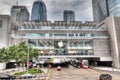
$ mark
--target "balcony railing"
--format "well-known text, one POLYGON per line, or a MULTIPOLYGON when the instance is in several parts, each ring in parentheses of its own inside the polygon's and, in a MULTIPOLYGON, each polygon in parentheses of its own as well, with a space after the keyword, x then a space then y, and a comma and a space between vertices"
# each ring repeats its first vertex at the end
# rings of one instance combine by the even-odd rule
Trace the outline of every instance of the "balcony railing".
POLYGON ((91 46, 87 47, 89 46, 83 47, 78 47, 80 46, 76 47, 67 47, 67 49, 93 49, 93 47, 91 46))
POLYGON ((43 36, 45 37, 41 36, 19 36, 11 35, 11 37, 21 39, 25 38, 23 39, 60 39, 58 40, 65 39, 87 39, 100 38, 109 38, 109 36, 78 36, 80 37, 72 36, 64 36, 66 37, 60 36, 53 36, 47 37, 43 36))
MULTIPOLYGON (((93 49, 93 47, 92 46, 86 47, 88 46, 84 47, 78 47, 80 46, 76 47, 67 47, 67 49, 93 49)), ((54 47, 44 47, 38 46, 34 46, 34 48, 39 49, 54 49, 54 47)))
POLYGON ((100 58, 100 56, 90 55, 40 55, 39 58, 44 57, 42 58, 47 58, 60 57, 64 57, 73 58, 77 57, 86 58, 100 58))
POLYGON ((89 29, 85 28, 87 29, 82 28, 84 29, 78 28, 46 28, 34 29, 25 29, 23 28, 18 30, 23 31, 32 31, 30 30, 34 31, 45 30, 72 30, 72 31, 76 30, 89 31, 87 30, 92 31, 106 31, 106 29, 96 29, 90 28, 92 29, 88 28, 89 29))

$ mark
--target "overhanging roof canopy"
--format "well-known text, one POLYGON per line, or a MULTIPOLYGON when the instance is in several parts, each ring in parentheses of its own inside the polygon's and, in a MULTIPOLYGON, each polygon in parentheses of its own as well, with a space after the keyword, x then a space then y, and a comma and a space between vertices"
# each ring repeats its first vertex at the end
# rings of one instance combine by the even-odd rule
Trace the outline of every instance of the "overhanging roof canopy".
POLYGON ((55 27, 59 26, 63 27, 61 26, 65 27, 69 27, 73 26, 77 27, 75 26, 82 27, 83 26, 84 27, 85 26, 90 27, 88 26, 93 27, 97 26, 96 25, 96 23, 92 21, 87 21, 83 23, 82 21, 72 21, 68 22, 64 21, 56 21, 53 23, 50 21, 27 21, 29 22, 25 22, 24 21, 23 26, 31 27, 35 27, 48 26, 54 26, 55 27))

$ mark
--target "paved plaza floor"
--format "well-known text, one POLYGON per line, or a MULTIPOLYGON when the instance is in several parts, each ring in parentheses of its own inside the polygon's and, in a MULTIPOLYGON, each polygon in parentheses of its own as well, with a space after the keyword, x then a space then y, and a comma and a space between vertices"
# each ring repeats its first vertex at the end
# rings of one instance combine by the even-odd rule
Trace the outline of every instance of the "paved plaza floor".
POLYGON ((50 69, 50 73, 48 77, 49 77, 48 80, 99 80, 100 73, 101 74, 110 74, 112 76, 112 80, 120 80, 120 74, 115 74, 111 72, 108 72, 101 70, 87 69, 77 68, 70 66, 70 68, 62 68, 62 70, 61 71, 57 71, 57 69, 56 68, 52 68, 50 69))

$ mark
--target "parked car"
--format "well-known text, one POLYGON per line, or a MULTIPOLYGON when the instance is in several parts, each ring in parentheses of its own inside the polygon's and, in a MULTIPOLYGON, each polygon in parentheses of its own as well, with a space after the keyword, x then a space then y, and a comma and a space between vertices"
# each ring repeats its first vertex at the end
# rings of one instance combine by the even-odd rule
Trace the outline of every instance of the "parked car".
POLYGON ((99 78, 99 80, 112 80, 112 76, 109 74, 101 74, 99 78))
POLYGON ((62 70, 60 66, 58 66, 57 69, 57 71, 61 71, 62 70))
POLYGON ((81 65, 82 68, 87 69, 89 68, 89 64, 88 60, 82 60, 81 65))
POLYGON ((19 78, 22 79, 32 78, 36 78, 36 76, 32 74, 24 74, 19 78))
POLYGON ((14 80, 16 77, 12 75, 6 74, 1 74, 0 76, 0 80, 14 80))

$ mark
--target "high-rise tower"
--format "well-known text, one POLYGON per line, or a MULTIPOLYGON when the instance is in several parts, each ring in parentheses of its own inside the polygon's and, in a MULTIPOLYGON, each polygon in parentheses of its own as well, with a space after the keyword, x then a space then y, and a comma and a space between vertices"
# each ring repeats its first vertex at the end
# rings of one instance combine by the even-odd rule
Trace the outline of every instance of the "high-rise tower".
POLYGON ((94 21, 98 22, 98 23, 105 19, 106 18, 111 15, 118 16, 120 16, 120 0, 92 0, 93 12, 93 17, 94 21))
POLYGON ((26 7, 27 6, 22 6, 14 5, 16 6, 12 6, 11 11, 10 13, 14 20, 15 20, 19 23, 21 24, 25 21, 28 21, 29 19, 29 13, 26 7))
POLYGON ((109 16, 108 6, 106 0, 92 0, 93 12, 93 19, 97 22, 99 23, 100 22, 105 19, 105 18, 109 16))
POLYGON ((32 9, 31 20, 38 20, 43 21, 47 21, 47 13, 46 6, 42 0, 38 0, 34 1, 32 9))
POLYGON ((75 15, 74 11, 70 10, 65 10, 63 13, 64 22, 65 21, 75 21, 75 15))

